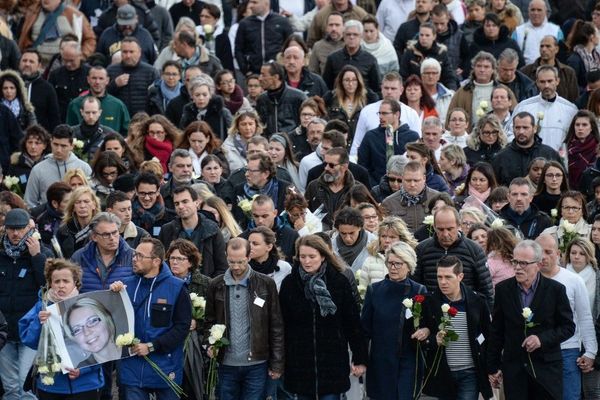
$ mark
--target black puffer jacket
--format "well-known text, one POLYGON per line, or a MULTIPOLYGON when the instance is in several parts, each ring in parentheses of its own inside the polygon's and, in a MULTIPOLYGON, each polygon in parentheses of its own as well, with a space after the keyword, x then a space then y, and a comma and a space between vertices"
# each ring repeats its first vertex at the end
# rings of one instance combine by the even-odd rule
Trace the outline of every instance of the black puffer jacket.
POLYGON ((451 64, 448 59, 448 53, 445 45, 434 42, 431 48, 427 49, 421 46, 418 41, 410 41, 400 60, 400 73, 403 79, 407 79, 410 75, 415 75, 420 76, 420 67, 422 62, 427 58, 434 58, 440 63, 442 70, 440 82, 450 89, 454 90, 458 89, 459 85, 458 79, 454 72, 451 64))
POLYGON ((199 117, 199 110, 193 102, 188 103, 183 109, 179 126, 181 129, 185 129, 190 123, 198 120, 202 120, 209 124, 216 137, 223 141, 226 139, 228 130, 232 122, 233 118, 230 111, 225 106, 222 97, 217 95, 213 95, 206 108, 206 113, 199 117))
POLYGON ((534 145, 529 148, 521 148, 516 143, 516 139, 512 141, 509 145, 497 154, 492 163, 498 183, 507 186, 510 184, 511 180, 517 177, 522 177, 527 175, 529 163, 535 158, 543 156, 546 160, 553 161, 561 161, 559 154, 552 148, 543 144, 540 138, 536 135, 534 145))
POLYGON ((280 304, 284 322, 285 342, 285 389, 293 393, 300 394, 314 398, 317 394, 321 396, 326 394, 346 392, 350 387, 350 365, 348 345, 352 352, 352 361, 354 365, 367 365, 368 355, 366 338, 360 323, 358 305, 352 295, 352 289, 347 278, 331 266, 325 264, 326 271, 324 278, 332 300, 337 308, 336 314, 321 317, 318 306, 305 297, 303 284, 298 271, 301 266, 295 267, 290 275, 283 279, 280 291, 280 304))
POLYGON ((329 90, 323 79, 318 75, 308 70, 308 68, 304 67, 301 74, 301 79, 299 85, 297 89, 303 92, 307 97, 318 96, 323 97, 328 90, 329 90))
POLYGON ((371 189, 371 193, 377 202, 381 203, 382 201, 393 193, 390 187, 387 174, 381 178, 381 179, 379 184, 375 186, 371 189))
POLYGON ((490 272, 486 265, 487 257, 479 245, 473 241, 467 238, 460 232, 459 236, 455 243, 448 249, 444 249, 439 242, 436 235, 419 243, 415 249, 417 256, 417 265, 413 276, 414 280, 425 285, 429 291, 433 291, 437 289, 438 285, 437 278, 437 264, 440 259, 447 255, 452 255, 457 257, 462 261, 464 274, 463 283, 468 287, 482 294, 485 298, 490 309, 492 309, 493 301, 493 287, 490 272))
POLYGON ((474 150, 469 147, 463 148, 465 154, 467 159, 467 163, 472 166, 479 162, 483 162, 492 163, 492 161, 498 152, 499 152, 503 149, 497 141, 492 146, 481 143, 480 144, 479 150, 474 150))
POLYGON ((107 71, 110 78, 110 82, 108 86, 108 92, 123 101, 127 107, 130 115, 133 115, 138 112, 145 111, 147 101, 148 89, 152 83, 158 79, 159 75, 158 71, 148 64, 144 62, 139 62, 136 66, 132 67, 125 66, 121 64, 115 64, 108 67, 107 71), (122 87, 117 87, 115 80, 120 74, 130 74, 128 84, 122 87))
POLYGON ((256 109, 263 123, 266 127, 265 132, 268 136, 277 132, 289 132, 299 125, 300 119, 300 106, 306 98, 305 94, 299 90, 290 87, 284 83, 280 89, 273 91, 268 91, 260 95, 257 100, 256 109))
POLYGON ((165 111, 165 115, 175 126, 179 126, 184 107, 192 100, 185 86, 183 86, 180 91, 180 95, 176 97, 169 102, 165 111))

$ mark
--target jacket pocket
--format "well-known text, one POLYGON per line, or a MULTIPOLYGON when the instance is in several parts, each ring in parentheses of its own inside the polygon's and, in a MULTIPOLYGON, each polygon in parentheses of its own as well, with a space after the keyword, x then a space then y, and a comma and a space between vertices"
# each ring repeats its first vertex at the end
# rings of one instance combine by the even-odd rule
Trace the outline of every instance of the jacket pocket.
POLYGON ((158 328, 165 327, 169 325, 171 319, 171 315, 173 307, 173 305, 169 304, 156 303, 151 305, 151 325, 158 328))

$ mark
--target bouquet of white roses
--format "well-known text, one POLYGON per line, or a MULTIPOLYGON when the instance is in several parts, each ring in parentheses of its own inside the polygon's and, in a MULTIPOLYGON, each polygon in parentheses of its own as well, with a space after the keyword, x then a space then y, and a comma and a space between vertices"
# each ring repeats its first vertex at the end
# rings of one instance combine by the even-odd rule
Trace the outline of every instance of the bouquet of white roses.
POLYGON ((73 144, 73 151, 77 157, 84 161, 88 162, 88 155, 84 153, 83 149, 84 151, 85 144, 82 140, 78 139, 74 139, 73 144))
POLYGON ((205 298, 196 294, 197 293, 190 293, 190 298, 192 305, 192 318, 196 320, 203 320, 205 313, 206 302, 205 298))
POLYGON ((562 235, 559 239, 559 249, 562 255, 565 252, 570 242, 578 237, 579 237, 575 225, 566 220, 567 219, 562 219, 559 226, 559 231, 562 230, 562 235))
POLYGON ((254 199, 259 195, 257 194, 250 199, 247 198, 242 196, 238 196, 238 206, 249 219, 253 218, 252 217, 251 210, 252 210, 252 206, 254 199))
POLYGON ((5 176, 3 180, 4 186, 12 192, 22 197, 23 193, 20 184, 20 180, 18 177, 14 176, 5 176))
MULTIPOLYGON (((48 323, 44 323, 42 326, 36 357, 34 363, 37 369, 37 373, 40 374, 41 380, 44 385, 50 386, 54 384, 54 375, 61 371, 61 360, 56 351, 56 339, 48 323)), ((42 310, 46 311, 47 305, 47 297, 45 291, 42 296, 42 310)))
POLYGON ((228 339, 224 335, 226 328, 226 326, 222 324, 215 324, 210 329, 210 335, 208 340, 212 354, 210 360, 206 386, 209 399, 215 398, 214 392, 217 384, 217 358, 220 348, 227 346, 229 343, 228 339))

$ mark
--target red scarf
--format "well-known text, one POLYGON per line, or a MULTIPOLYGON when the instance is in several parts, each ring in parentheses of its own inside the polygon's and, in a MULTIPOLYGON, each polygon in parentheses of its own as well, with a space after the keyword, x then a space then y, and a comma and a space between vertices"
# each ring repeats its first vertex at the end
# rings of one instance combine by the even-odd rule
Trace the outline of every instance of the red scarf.
POLYGON ((223 97, 225 104, 226 108, 230 110, 232 114, 235 114, 240 108, 243 104, 244 96, 243 91, 240 86, 236 84, 234 91, 231 95, 229 101, 223 97))
POLYGON ((150 136, 146 136, 144 146, 146 150, 151 155, 159 160, 163 169, 164 173, 168 173, 168 166, 167 168, 169 158, 173 149, 173 144, 167 139, 161 142, 155 139, 150 136))
POLYGON ((574 136, 568 145, 568 167, 569 183, 570 187, 574 188, 578 187, 584 171, 588 167, 596 162, 597 156, 597 149, 598 143, 594 136, 590 134, 582 142, 574 136))

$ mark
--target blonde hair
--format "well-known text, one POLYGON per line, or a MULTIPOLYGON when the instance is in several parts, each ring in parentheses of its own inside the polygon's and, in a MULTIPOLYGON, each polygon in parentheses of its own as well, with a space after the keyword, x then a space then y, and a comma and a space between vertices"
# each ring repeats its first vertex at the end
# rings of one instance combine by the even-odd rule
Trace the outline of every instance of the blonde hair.
POLYGON ((591 265, 597 272, 598 268, 597 261, 595 255, 595 249, 593 245, 590 240, 581 237, 577 237, 568 244, 563 257, 565 264, 570 263, 570 254, 571 248, 575 245, 581 248, 585 255, 587 260, 587 264, 591 265))
POLYGON ((73 177, 77 177, 81 179, 85 187, 86 186, 90 186, 88 178, 87 178, 85 173, 82 169, 78 168, 74 168, 76 169, 69 169, 65 174, 62 181, 70 186, 70 181, 73 177))
POLYGON ((463 219, 466 215, 467 216, 471 217, 477 221, 478 223, 483 224, 485 223, 485 217, 484 213, 480 210, 476 208, 472 207, 465 207, 459 211, 460 223, 463 219))
POLYGON ((415 252, 413 248, 408 244, 404 242, 395 242, 386 252, 385 257, 386 265, 390 255, 394 255, 398 257, 408 265, 411 276, 414 272, 416 267, 417 261, 417 257, 415 252))
MULTIPOLYGON (((385 217, 379 224, 378 229, 378 237, 380 237, 384 231, 391 230, 395 232, 399 237, 399 241, 406 243, 414 249, 418 243, 417 241, 409 230, 405 222, 400 217, 394 216, 385 217)), ((381 245, 381 240, 378 239, 371 242, 367 247, 369 253, 374 256, 380 251, 382 250, 381 245)))
POLYGON ((442 148, 441 153, 449 161, 456 164, 455 167, 463 167, 467 165, 467 159, 464 150, 459 146, 455 144, 451 144, 442 148))
POLYGON ((231 234, 232 237, 238 237, 242 232, 242 230, 229 210, 227 205, 224 200, 217 196, 212 196, 205 199, 204 204, 217 210, 220 216, 221 220, 221 227, 227 228, 231 234))
POLYGON ((101 210, 101 206, 99 198, 95 194, 93 190, 88 186, 83 186, 74 190, 71 195, 65 210, 63 220, 63 224, 69 223, 74 217, 74 210, 75 202, 79 200, 83 195, 88 194, 90 195, 92 201, 95 205, 95 210, 93 210, 90 220, 98 214, 101 210))
POLYGON ((256 132, 254 136, 258 136, 262 134, 264 129, 264 126, 261 121, 260 117, 257 112, 253 109, 249 109, 241 109, 234 115, 233 120, 228 131, 228 136, 234 136, 239 132, 238 126, 239 122, 244 118, 250 118, 254 120, 256 124, 256 132))

